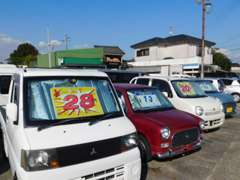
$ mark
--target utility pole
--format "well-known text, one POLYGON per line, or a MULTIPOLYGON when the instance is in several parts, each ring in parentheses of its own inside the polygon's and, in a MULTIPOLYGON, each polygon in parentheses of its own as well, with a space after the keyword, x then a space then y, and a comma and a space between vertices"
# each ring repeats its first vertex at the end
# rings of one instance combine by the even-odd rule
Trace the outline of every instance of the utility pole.
POLYGON ((65 49, 67 50, 69 46, 69 42, 71 38, 66 34, 64 36, 64 40, 63 40, 65 44, 65 49))
POLYGON ((202 47, 201 51, 202 49, 201 58, 201 77, 203 80, 204 76, 204 68, 205 52, 205 38, 206 22, 206 0, 202 0, 202 38, 201 49, 202 47))
POLYGON ((50 36, 50 31, 48 27, 47 30, 47 39, 48 53, 48 64, 50 69, 52 67, 51 58, 51 54, 52 48, 50 36))
POLYGON ((201 78, 204 78, 204 69, 205 53, 205 40, 206 24, 206 13, 210 13, 211 8, 212 6, 212 2, 211 4, 210 0, 196 0, 197 3, 202 5, 202 32, 201 49, 201 78))

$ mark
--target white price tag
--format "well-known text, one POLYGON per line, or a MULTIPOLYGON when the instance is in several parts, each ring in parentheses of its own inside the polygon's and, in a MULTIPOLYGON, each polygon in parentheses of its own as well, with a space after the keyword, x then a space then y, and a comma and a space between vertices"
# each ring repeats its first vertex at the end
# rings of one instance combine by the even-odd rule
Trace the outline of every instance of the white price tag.
POLYGON ((158 98, 155 94, 152 94, 148 95, 137 95, 137 97, 141 106, 144 107, 152 107, 161 106, 161 104, 158 98))

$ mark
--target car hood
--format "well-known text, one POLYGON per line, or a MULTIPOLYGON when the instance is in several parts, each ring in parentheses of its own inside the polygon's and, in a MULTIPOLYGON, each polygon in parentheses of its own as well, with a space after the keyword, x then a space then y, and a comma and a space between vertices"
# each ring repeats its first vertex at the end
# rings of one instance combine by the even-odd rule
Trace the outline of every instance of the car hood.
POLYGON ((177 129, 183 129, 197 127, 199 124, 200 119, 190 114, 179 110, 173 109, 174 110, 159 111, 143 113, 138 114, 139 118, 143 118, 157 124, 158 125, 162 127, 167 127, 172 130, 177 129))
POLYGON ((212 111, 214 108, 214 111, 221 111, 221 102, 215 98, 211 97, 204 97, 200 98, 185 98, 183 103, 187 104, 193 108, 193 111, 195 111, 195 107, 200 106, 204 109, 205 112, 212 111))
POLYGON ((25 133, 31 150, 48 149, 68 146, 82 144, 97 141, 108 139, 112 138, 126 135, 135 132, 135 128, 131 122, 125 116, 120 118, 116 118, 102 121, 90 126, 88 123, 84 123, 72 124, 57 126, 52 127, 38 131, 37 128, 26 128, 25 133))
POLYGON ((215 93, 207 93, 208 96, 214 97, 219 99, 223 104, 228 103, 234 103, 234 100, 232 96, 228 94, 224 93, 217 92, 215 93))

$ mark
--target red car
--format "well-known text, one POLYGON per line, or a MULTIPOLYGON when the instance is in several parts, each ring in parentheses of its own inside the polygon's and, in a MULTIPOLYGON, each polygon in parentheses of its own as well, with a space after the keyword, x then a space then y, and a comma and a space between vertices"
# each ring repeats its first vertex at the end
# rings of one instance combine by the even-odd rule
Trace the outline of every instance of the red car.
POLYGON ((119 97, 120 98, 128 118, 132 121, 136 128, 138 132, 139 136, 139 142, 140 148, 145 156, 147 161, 150 161, 153 157, 161 160, 173 157, 184 153, 193 151, 197 150, 201 148, 201 143, 202 139, 201 132, 201 127, 203 126, 203 122, 200 118, 185 112, 175 109, 168 99, 156 88, 146 86, 130 84, 114 84, 116 89, 119 97))

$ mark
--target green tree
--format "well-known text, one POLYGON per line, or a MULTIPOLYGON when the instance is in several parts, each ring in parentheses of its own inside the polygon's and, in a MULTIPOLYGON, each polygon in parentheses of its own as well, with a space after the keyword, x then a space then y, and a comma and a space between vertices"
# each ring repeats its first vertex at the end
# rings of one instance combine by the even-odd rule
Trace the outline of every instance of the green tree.
POLYGON ((37 60, 37 56, 39 53, 37 49, 32 45, 29 43, 23 43, 18 46, 16 50, 14 50, 10 55, 10 59, 9 57, 10 63, 18 65, 29 65, 33 64, 33 62, 37 60))
POLYGON ((231 64, 232 64, 230 59, 224 54, 219 52, 214 52, 213 55, 213 64, 216 65, 220 66, 223 70, 228 71, 232 70, 231 69, 231 64))

